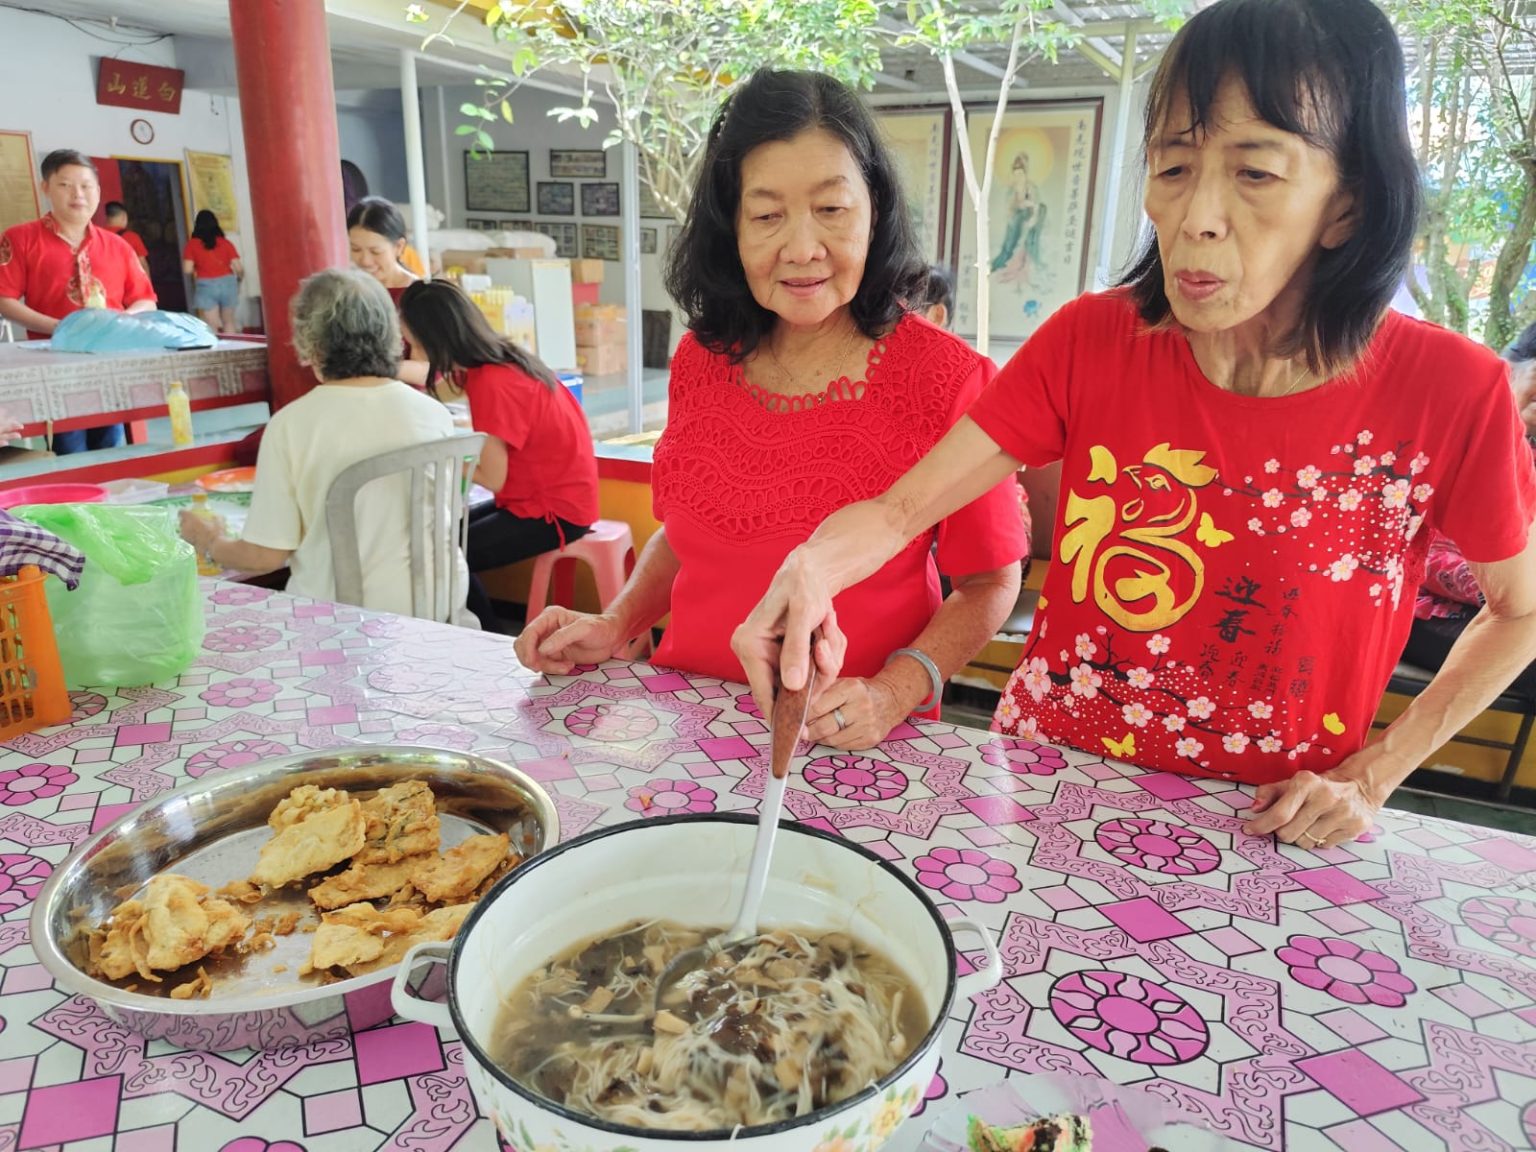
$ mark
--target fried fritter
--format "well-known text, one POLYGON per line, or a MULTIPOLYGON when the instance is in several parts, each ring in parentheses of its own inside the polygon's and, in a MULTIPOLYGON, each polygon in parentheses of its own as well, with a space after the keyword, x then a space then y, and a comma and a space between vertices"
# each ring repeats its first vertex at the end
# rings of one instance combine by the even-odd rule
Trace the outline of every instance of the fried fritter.
POLYGON ((413 871, 424 862, 436 857, 424 855, 408 857, 392 863, 368 864, 354 864, 344 872, 329 878, 310 888, 308 894, 316 906, 322 909, 335 909, 359 902, 390 897, 407 884, 413 871))
POLYGON ((431 788, 421 781, 406 781, 381 790, 362 805, 366 825, 366 843, 353 859, 354 864, 391 864, 408 857, 437 852, 440 844, 440 825, 431 788))
POLYGON ((429 902, 439 904, 462 900, 472 895, 485 879, 493 874, 508 857, 510 841, 506 833, 472 836, 437 858, 424 862, 411 874, 411 883, 429 902))
POLYGON ((310 785, 298 789, 275 809, 269 822, 278 832, 261 849, 257 866, 250 876, 250 883, 274 888, 328 869, 351 857, 364 846, 365 822, 360 803, 344 793, 328 790, 330 794, 340 796, 340 801, 323 807, 299 806, 284 809, 302 792, 324 795, 310 785))
POLYGON ((159 981, 152 971, 171 971, 220 952, 241 939, 250 926, 250 917, 226 900, 208 896, 209 888, 184 876, 168 873, 151 878, 141 899, 127 901, 115 908, 105 929, 98 929, 88 944, 91 974, 118 980, 134 972, 147 979, 159 981))

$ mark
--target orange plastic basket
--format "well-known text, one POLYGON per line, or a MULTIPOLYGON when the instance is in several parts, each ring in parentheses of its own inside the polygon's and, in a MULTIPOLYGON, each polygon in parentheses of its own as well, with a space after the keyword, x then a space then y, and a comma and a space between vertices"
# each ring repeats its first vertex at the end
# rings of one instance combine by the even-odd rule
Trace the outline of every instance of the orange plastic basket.
POLYGON ((16 576, 0 578, 0 741, 44 726, 66 722, 72 714, 72 707, 65 685, 44 589, 45 575, 35 566, 24 566, 16 576))

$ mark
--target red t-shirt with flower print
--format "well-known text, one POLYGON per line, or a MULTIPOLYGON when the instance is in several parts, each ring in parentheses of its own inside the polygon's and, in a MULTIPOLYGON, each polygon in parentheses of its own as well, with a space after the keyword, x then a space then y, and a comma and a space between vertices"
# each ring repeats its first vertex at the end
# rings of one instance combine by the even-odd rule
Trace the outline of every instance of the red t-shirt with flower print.
POLYGON ((1223 391, 1204 378, 1181 331, 1148 329, 1125 294, 1083 296, 1048 320, 973 406, 969 414, 1003 449, 1029 466, 1064 461, 1052 557, 1032 635, 999 706, 996 728, 1112 755, 1147 767, 1261 783, 1334 767, 1361 747, 1410 625, 1431 528, 1456 540, 1469 559, 1488 563, 1520 554, 1536 509, 1536 475, 1502 360, 1487 350, 1434 326, 1390 312, 1354 373, 1292 397, 1254 398, 1223 391))

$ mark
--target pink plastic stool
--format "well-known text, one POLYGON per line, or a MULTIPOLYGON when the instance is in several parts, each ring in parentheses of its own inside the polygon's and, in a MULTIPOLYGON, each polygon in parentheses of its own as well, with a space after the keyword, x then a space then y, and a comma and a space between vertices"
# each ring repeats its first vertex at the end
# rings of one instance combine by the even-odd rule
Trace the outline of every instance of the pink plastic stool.
POLYGON ((531 621, 543 610, 549 600, 549 586, 558 562, 568 560, 582 560, 593 570, 601 609, 606 609, 619 594, 634 563, 635 552, 632 531, 627 523, 600 519, 593 526, 590 532, 559 550, 542 553, 535 558, 531 578, 526 618, 531 621))

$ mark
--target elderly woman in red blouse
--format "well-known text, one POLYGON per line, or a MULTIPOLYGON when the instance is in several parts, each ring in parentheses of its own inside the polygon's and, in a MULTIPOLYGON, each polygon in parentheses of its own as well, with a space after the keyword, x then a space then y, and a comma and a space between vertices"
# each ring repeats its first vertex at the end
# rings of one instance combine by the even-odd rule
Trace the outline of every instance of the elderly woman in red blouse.
MULTIPOLYGON (((600 616, 549 608, 517 640, 517 654, 529 668, 553 673, 610 657, 671 613, 655 662, 734 682, 745 678, 730 643, 732 630, 765 591, 777 566, 832 511, 883 492, 955 423, 996 372, 989 360, 903 307, 921 298, 928 270, 916 249, 894 165, 868 111, 850 90, 824 75, 763 70, 730 98, 712 127, 704 169, 668 270, 668 288, 689 316, 689 330, 672 364, 668 426, 655 452, 652 482, 660 522, 622 595, 600 616)), ((1015 603, 1028 534, 1016 483, 1011 476, 915 539, 863 583, 839 595, 835 606, 842 636, 826 644, 824 667, 844 670, 819 682, 806 727, 811 738, 840 749, 872 747, 910 714, 934 711, 942 684, 990 639, 1015 603), (953 593, 941 601, 938 570, 951 577, 953 593)))

